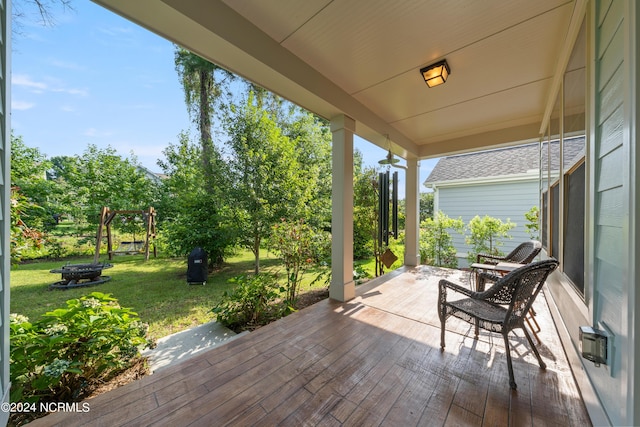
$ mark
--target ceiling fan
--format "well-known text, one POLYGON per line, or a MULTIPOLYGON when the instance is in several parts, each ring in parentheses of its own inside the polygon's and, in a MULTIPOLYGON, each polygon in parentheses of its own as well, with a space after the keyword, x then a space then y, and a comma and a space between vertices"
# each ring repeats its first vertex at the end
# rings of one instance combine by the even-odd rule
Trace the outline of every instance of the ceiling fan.
POLYGON ((389 150, 387 156, 383 159, 378 162, 379 164, 384 165, 392 165, 392 166, 399 162, 400 160, 394 157, 393 153, 389 150))
POLYGON ((392 152, 391 151, 391 142, 387 134, 386 139, 387 137, 387 142, 389 147, 388 152, 386 157, 378 162, 381 165, 387 165, 398 168, 405 169, 407 168, 403 165, 399 165, 400 160, 399 158, 395 158, 392 152))

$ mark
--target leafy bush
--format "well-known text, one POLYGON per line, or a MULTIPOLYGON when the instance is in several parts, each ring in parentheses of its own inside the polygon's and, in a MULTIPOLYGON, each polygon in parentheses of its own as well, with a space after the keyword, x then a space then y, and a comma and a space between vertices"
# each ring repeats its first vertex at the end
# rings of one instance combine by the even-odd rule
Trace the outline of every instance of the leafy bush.
POLYGON ((451 235, 447 230, 454 230, 462 235, 464 228, 464 222, 460 219, 453 219, 440 211, 436 214, 435 219, 428 218, 421 223, 420 244, 420 251, 421 263, 429 265, 452 268, 456 268, 458 263, 456 252, 451 235))
POLYGON ((99 292, 93 292, 89 296, 68 300, 65 307, 48 312, 39 321, 32 323, 24 316, 15 313, 10 315, 10 331, 11 347, 10 352, 11 402, 66 402, 79 400, 97 383, 107 380, 128 367, 140 356, 140 350, 150 345, 146 337, 148 326, 140 321, 136 313, 127 308, 120 307, 116 299, 99 292))
POLYGON ((280 296, 280 290, 275 275, 262 273, 255 275, 246 275, 236 276, 228 281, 237 285, 232 292, 224 292, 220 301, 211 311, 217 315, 217 322, 233 330, 238 331, 266 324, 275 318, 280 317, 283 311, 282 307, 276 304, 280 296))
POLYGON ((469 221, 468 228, 471 234, 466 237, 466 243, 472 247, 472 250, 468 252, 468 260, 470 264, 476 262, 478 253, 493 255, 504 255, 498 248, 503 244, 502 239, 512 237, 507 233, 517 225, 508 219, 504 222, 497 218, 485 216, 481 218, 477 215, 469 221))
POLYGON ((286 303, 290 306, 294 306, 303 277, 305 273, 314 263, 314 256, 316 252, 314 249, 315 233, 311 227, 303 221, 288 221, 284 220, 272 227, 272 234, 270 240, 270 247, 279 255, 283 262, 285 268, 287 281, 285 287, 286 297, 286 303))
POLYGON ((539 210, 537 206, 533 206, 528 212, 526 212, 524 216, 527 221, 525 227, 531 239, 538 240, 539 238, 539 210))

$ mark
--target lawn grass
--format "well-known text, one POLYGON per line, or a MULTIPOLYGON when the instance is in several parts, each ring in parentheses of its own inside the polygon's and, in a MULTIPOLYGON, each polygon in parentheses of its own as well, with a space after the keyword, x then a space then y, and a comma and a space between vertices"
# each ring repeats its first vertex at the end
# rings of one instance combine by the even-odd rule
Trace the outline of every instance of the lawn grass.
MULTIPOLYGON (((26 315, 33 321, 48 311, 65 306, 66 300, 80 297, 97 291, 110 294, 118 300, 121 306, 133 309, 143 321, 150 325, 149 334, 155 339, 214 320, 215 316, 211 311, 225 291, 231 291, 234 285, 227 281, 234 276, 252 273, 254 260, 250 251, 244 251, 230 258, 220 270, 210 273, 206 285, 186 285, 187 258, 151 258, 146 262, 143 255, 117 256, 111 261, 107 261, 105 256, 101 262, 111 262, 114 267, 103 270, 103 276, 111 276, 111 280, 98 286, 63 290, 48 290, 49 285, 61 279, 59 274, 50 273, 50 270, 59 268, 68 263, 93 263, 93 256, 69 258, 62 261, 38 261, 13 266, 11 272, 11 312, 26 315)), ((306 274, 299 292, 328 287, 328 283, 323 281, 311 282, 322 271, 317 269, 306 274)), ((265 250, 261 256, 261 271, 282 271, 281 263, 265 250)), ((391 239, 390 246, 398 259, 387 272, 403 265, 404 248, 402 242, 391 239)), ((353 265, 361 265, 373 277, 375 273, 375 259, 356 261, 353 265)))
MULTIPOLYGON (((249 252, 244 252, 229 259, 223 268, 209 275, 206 285, 187 285, 186 280, 187 263, 185 258, 151 258, 148 262, 140 255, 114 257, 112 268, 103 270, 103 276, 111 276, 111 280, 98 286, 63 290, 47 290, 50 284, 60 280, 60 274, 49 273, 51 269, 59 268, 66 263, 82 263, 93 262, 93 257, 76 258, 63 261, 32 262, 13 267, 11 273, 11 312, 28 316, 33 322, 46 312, 65 305, 66 300, 79 297, 97 291, 110 294, 118 300, 121 306, 131 308, 140 316, 141 320, 150 324, 149 335, 155 339, 216 319, 211 310, 219 300, 223 292, 234 288, 227 279, 242 274, 251 273, 253 269, 253 255, 249 252)), ((278 268, 280 261, 268 256, 262 256, 261 266, 264 271, 272 271, 278 268)), ((309 273, 300 292, 311 290, 310 282, 315 274, 309 273)), ((320 288, 327 285, 317 282, 312 288, 320 288)))

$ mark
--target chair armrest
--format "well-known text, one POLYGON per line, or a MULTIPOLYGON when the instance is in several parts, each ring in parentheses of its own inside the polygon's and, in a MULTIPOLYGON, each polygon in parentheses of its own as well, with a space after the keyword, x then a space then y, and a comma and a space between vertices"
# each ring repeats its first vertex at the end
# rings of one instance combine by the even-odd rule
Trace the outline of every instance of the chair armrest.
POLYGON ((456 292, 458 292, 470 297, 474 292, 462 286, 442 278, 439 282, 439 291, 442 295, 446 295, 446 289, 448 288, 456 292))
POLYGON ((499 256, 479 253, 478 255, 477 253, 477 262, 480 263, 491 263, 495 264, 499 261, 503 261, 506 259, 502 256, 499 256))
POLYGON ((483 272, 479 274, 476 289, 477 287, 477 292, 484 292, 485 290, 485 285, 487 282, 491 282, 495 283, 502 277, 497 275, 488 273, 487 272, 483 272))

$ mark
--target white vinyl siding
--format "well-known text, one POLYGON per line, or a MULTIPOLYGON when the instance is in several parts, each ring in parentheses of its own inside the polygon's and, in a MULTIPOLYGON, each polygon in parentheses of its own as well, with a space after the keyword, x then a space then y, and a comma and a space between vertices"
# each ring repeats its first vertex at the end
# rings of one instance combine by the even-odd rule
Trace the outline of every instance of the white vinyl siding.
POLYGON ((630 338, 626 320, 628 299, 627 280, 629 269, 626 253, 631 244, 628 229, 629 206, 628 199, 630 178, 629 171, 628 141, 624 133, 626 117, 624 99, 628 84, 625 80, 625 23, 625 10, 628 6, 626 1, 600 1, 595 4, 595 85, 593 160, 593 216, 594 220, 593 241, 593 324, 606 326, 614 335, 613 357, 608 368, 596 367, 589 363, 584 364, 613 426, 635 424, 633 410, 628 410, 623 402, 627 399, 628 390, 624 387, 632 384, 634 380, 620 382, 622 378, 627 378, 631 373, 628 368, 630 362, 628 349, 625 344, 630 338))
MULTIPOLYGON (((518 225, 509 232, 513 239, 506 239, 500 250, 507 253, 513 249, 520 243, 531 239, 525 228, 526 219, 524 215, 534 206, 539 206, 539 184, 537 180, 477 184, 473 185, 445 186, 438 188, 437 195, 438 199, 437 203, 438 209, 452 218, 461 218, 466 224, 476 215, 482 217, 486 215, 505 221, 509 219, 518 225)), ((452 232, 456 249, 461 257, 458 262, 460 267, 466 266, 465 256, 469 248, 465 241, 465 237, 452 232)))
MULTIPOLYGON (((2 393, 2 402, 9 402, 10 379, 9 372, 10 367, 9 360, 9 285, 10 263, 10 208, 10 121, 9 117, 10 109, 10 58, 11 50, 10 46, 11 28, 11 1, 0 0, 0 60, 0 212, 0 232, 1 236, 0 255, 0 385, 2 393)), ((9 412, 2 410, 0 414, 0 425, 4 425, 8 422, 9 412)))

